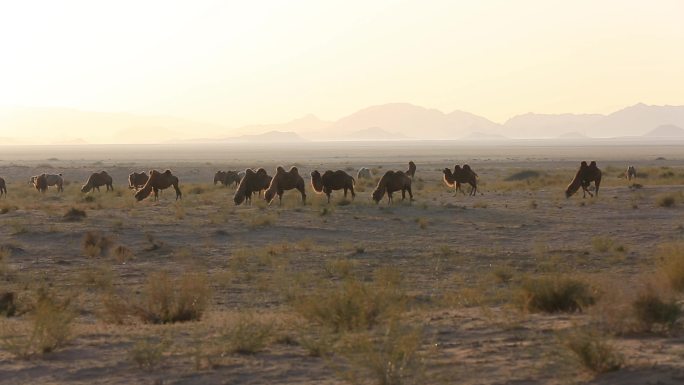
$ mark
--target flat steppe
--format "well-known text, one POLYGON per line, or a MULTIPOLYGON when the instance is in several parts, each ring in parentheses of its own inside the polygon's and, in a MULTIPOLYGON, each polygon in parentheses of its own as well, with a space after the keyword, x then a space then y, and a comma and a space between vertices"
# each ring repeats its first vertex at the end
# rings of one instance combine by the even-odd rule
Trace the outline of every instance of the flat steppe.
POLYGON ((664 258, 684 251, 684 147, 663 145, 461 145, 454 142, 400 143, 311 143, 292 145, 25 146, 0 148, 0 176, 7 180, 9 195, 0 199, 0 292, 15 292, 17 311, 13 317, 0 317, 0 384, 341 384, 345 383, 492 384, 675 384, 684 383, 684 341, 680 322, 647 330, 633 326, 633 301, 646 289, 679 304, 684 297, 665 283, 664 258), (282 204, 267 204, 255 196, 253 205, 233 205, 234 186, 212 185, 214 172, 264 166, 272 175, 277 165, 297 166, 306 183, 308 201, 302 206, 296 191, 286 192, 282 204), (572 311, 544 312, 530 307, 529 287, 538 279, 572 279, 586 284, 593 300, 572 311), (173 190, 163 190, 159 200, 136 202, 126 184, 129 172, 169 168, 180 178, 183 199, 175 202, 173 190), (359 167, 374 169, 374 181, 358 180, 353 202, 335 191, 331 204, 311 190, 309 172, 342 169, 355 176, 359 167), (373 203, 369 197, 379 176, 387 170, 406 170, 409 159, 418 165, 413 184, 414 201, 373 203), (181 296, 194 288, 201 294, 188 305, 203 309, 197 321, 156 324, 148 311, 164 301, 163 294, 181 296), (567 345, 589 334, 620 359, 619 371, 590 370, 567 345), (596 160, 604 175, 599 197, 583 199, 581 192, 566 200, 563 192, 582 160, 596 160), (442 168, 467 163, 479 174, 479 192, 475 197, 456 193, 442 182, 442 168), (61 316, 68 318, 68 332, 53 352, 31 351, 38 338, 61 316), (30 175, 62 172, 66 191, 39 194, 28 182, 30 175), (115 192, 80 193, 80 187, 91 172, 106 170, 114 177, 115 192), (629 164, 640 172, 636 181, 627 181, 623 174, 629 164), (329 314, 357 316, 348 328, 329 314), (73 221, 63 216, 72 208, 84 211, 86 216, 73 221), (44 299, 49 298, 54 314, 38 312, 44 299))

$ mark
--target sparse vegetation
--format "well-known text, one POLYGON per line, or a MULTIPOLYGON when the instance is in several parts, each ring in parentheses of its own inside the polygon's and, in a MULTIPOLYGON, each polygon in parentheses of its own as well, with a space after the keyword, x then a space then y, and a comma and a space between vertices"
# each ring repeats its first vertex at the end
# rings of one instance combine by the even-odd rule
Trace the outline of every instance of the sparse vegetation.
POLYGON ((172 345, 170 341, 166 339, 158 340, 151 338, 146 338, 136 342, 131 349, 129 353, 131 360, 136 363, 139 368, 151 370, 155 369, 162 361, 166 352, 167 352, 172 345))
POLYGON ((574 358, 580 366, 595 374, 599 374, 617 370, 621 368, 624 364, 624 358, 612 344, 602 335, 598 331, 594 331, 586 329, 576 329, 562 337, 563 345, 572 353, 574 358))
POLYGON ((138 317, 147 323, 161 324, 199 320, 209 305, 210 293, 211 293, 206 276, 198 274, 186 274, 177 279, 172 279, 168 273, 164 272, 150 274, 148 278, 146 287, 141 300, 134 310, 138 317))
POLYGON ((92 258, 100 256, 107 253, 112 243, 110 239, 98 231, 89 231, 85 233, 82 242, 82 248, 85 255, 92 258))
POLYGON ((581 311, 588 306, 593 305, 596 299, 596 295, 590 286, 586 282, 573 278, 556 275, 533 278, 528 278, 524 280, 521 286, 521 292, 519 302, 520 306, 525 310, 532 312, 545 312, 549 313, 560 312, 570 312, 581 311))

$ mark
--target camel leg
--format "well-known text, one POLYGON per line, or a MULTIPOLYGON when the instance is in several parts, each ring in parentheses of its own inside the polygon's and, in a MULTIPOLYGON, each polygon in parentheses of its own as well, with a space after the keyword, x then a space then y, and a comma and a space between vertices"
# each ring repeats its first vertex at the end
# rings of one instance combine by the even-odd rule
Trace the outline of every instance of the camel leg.
POLYGON ((330 201, 331 195, 330 193, 326 193, 327 198, 327 202, 329 205, 330 201))
POLYGON ((352 185, 350 188, 352 200, 356 199, 355 198, 355 193, 354 188, 352 185))
POLYGON ((393 198, 392 193, 388 191, 387 196, 388 194, 388 205, 392 204, 393 202, 393 198))
POLYGON ((405 200, 406 190, 404 189, 401 190, 402 194, 402 201, 404 201, 405 200))
POLYGON ((409 194, 410 200, 411 201, 415 200, 414 199, 412 194, 412 190, 410 186, 408 186, 407 190, 409 194))
POLYGON ((182 199, 182 193, 177 184, 173 184, 174 190, 175 188, 176 196, 176 200, 182 199))
POLYGON ((596 195, 597 198, 599 194, 599 189, 601 181, 601 179, 598 179, 595 181, 596 195))

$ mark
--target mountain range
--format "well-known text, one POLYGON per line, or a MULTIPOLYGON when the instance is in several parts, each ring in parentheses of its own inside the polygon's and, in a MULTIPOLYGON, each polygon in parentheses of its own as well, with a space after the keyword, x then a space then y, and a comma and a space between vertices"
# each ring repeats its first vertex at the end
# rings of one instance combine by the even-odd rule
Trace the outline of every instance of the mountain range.
POLYGON ((134 115, 136 114, 90 112, 59 108, 0 108, 0 143, 26 143, 37 137, 46 138, 45 143, 149 143, 218 141, 237 142, 261 141, 272 142, 286 142, 310 140, 396 140, 417 139, 440 140, 444 139, 497 140, 536 138, 582 139, 623 137, 684 138, 684 106, 664 106, 637 104, 609 114, 543 114, 529 113, 515 116, 500 124, 471 113, 457 110, 449 113, 405 103, 391 103, 368 107, 334 121, 324 121, 311 114, 282 124, 251 125, 235 128, 172 117, 134 115), (70 132, 79 132, 79 136, 69 135, 70 132))

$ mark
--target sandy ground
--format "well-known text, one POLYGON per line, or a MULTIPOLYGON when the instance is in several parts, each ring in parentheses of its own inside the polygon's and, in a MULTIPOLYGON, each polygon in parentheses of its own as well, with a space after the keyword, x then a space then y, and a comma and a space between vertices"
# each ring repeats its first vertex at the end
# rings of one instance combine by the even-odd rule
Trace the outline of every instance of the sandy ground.
MULTIPOLYGON (((347 144, 338 146, 309 144, 277 151, 270 147, 75 147, 6 147, 0 155, 0 175, 8 181, 9 197, 0 201, 11 209, 0 217, 0 244, 11 248, 0 288, 28 296, 33 285, 43 280, 58 290, 79 294, 73 339, 58 351, 23 361, 0 349, 0 383, 209 384, 344 384, 345 373, 362 372, 339 356, 313 357, 301 344, 286 342, 302 333, 301 321, 279 294, 274 259, 286 261, 288 273, 304 272, 325 279, 331 261, 345 259, 364 278, 383 266, 401 271, 402 284, 415 303, 402 319, 423 329, 424 374, 419 383, 506 384, 586 383, 607 384, 684 384, 684 341, 678 329, 666 334, 619 334, 610 340, 626 359, 622 370, 596 376, 579 367, 559 341, 563 331, 592 322, 597 312, 547 314, 523 312, 508 300, 519 277, 552 272, 582 276, 602 285, 641 286, 644 275, 655 270, 654 253, 661 244, 684 240, 684 202, 668 208, 656 205, 659 195, 682 193, 684 182, 684 149, 676 146, 616 146, 572 147, 536 145, 497 147, 438 144, 347 144), (199 321, 167 325, 113 324, 100 317, 103 292, 128 290, 139 296, 150 273, 163 270, 175 275, 190 271, 208 274, 212 288, 210 311, 199 321), (335 192, 331 206, 311 191, 307 174, 314 169, 348 169, 353 175, 360 166, 404 170, 410 158, 418 164, 413 203, 373 204, 369 197, 374 185, 359 182, 356 200, 341 204, 341 192, 335 192), (278 164, 298 166, 307 183, 308 201, 303 207, 294 192, 286 193, 283 205, 233 206, 233 188, 211 185, 215 170, 263 166, 272 171, 278 164), (211 335, 211 329, 246 309, 276 321, 278 333, 263 351, 252 355, 227 355, 213 368, 195 367, 191 347, 211 335), (180 177, 185 199, 175 203, 173 191, 164 191, 159 202, 134 202, 125 184, 129 172, 168 167, 180 177), (580 160, 597 160, 605 175, 599 199, 564 198, 563 190, 580 160), (482 190, 474 198, 455 193, 443 184, 440 169, 467 162, 478 172, 482 190), (86 257, 81 244, 85 232, 98 229, 116 244, 132 250, 133 258, 122 264, 110 255, 86 257), (173 340, 156 369, 143 369, 134 364, 130 353, 135 343, 149 336, 173 340), (92 193, 88 200, 77 189, 90 172, 106 169, 115 179, 116 193, 92 193), (42 172, 62 172, 69 183, 63 195, 50 190, 43 196, 27 185, 29 176, 42 172), (548 183, 503 181, 509 175, 528 168, 548 174, 548 183), (644 187, 633 189, 619 175, 630 163, 649 175, 636 181, 644 187), (69 207, 80 207, 88 213, 84 221, 66 222, 61 217, 69 207), (593 245, 598 237, 623 246, 619 251, 600 251, 593 245), (251 255, 263 256, 267 247, 280 248, 265 263, 251 262, 251 255), (512 272, 513 282, 498 282, 492 277, 499 268, 512 272), (672 170, 673 176, 659 177, 665 170, 672 170), (246 253, 250 262, 238 264, 246 253), (88 275, 99 274, 89 284, 88 275)), ((29 322, 25 314, 10 321, 29 322)))

